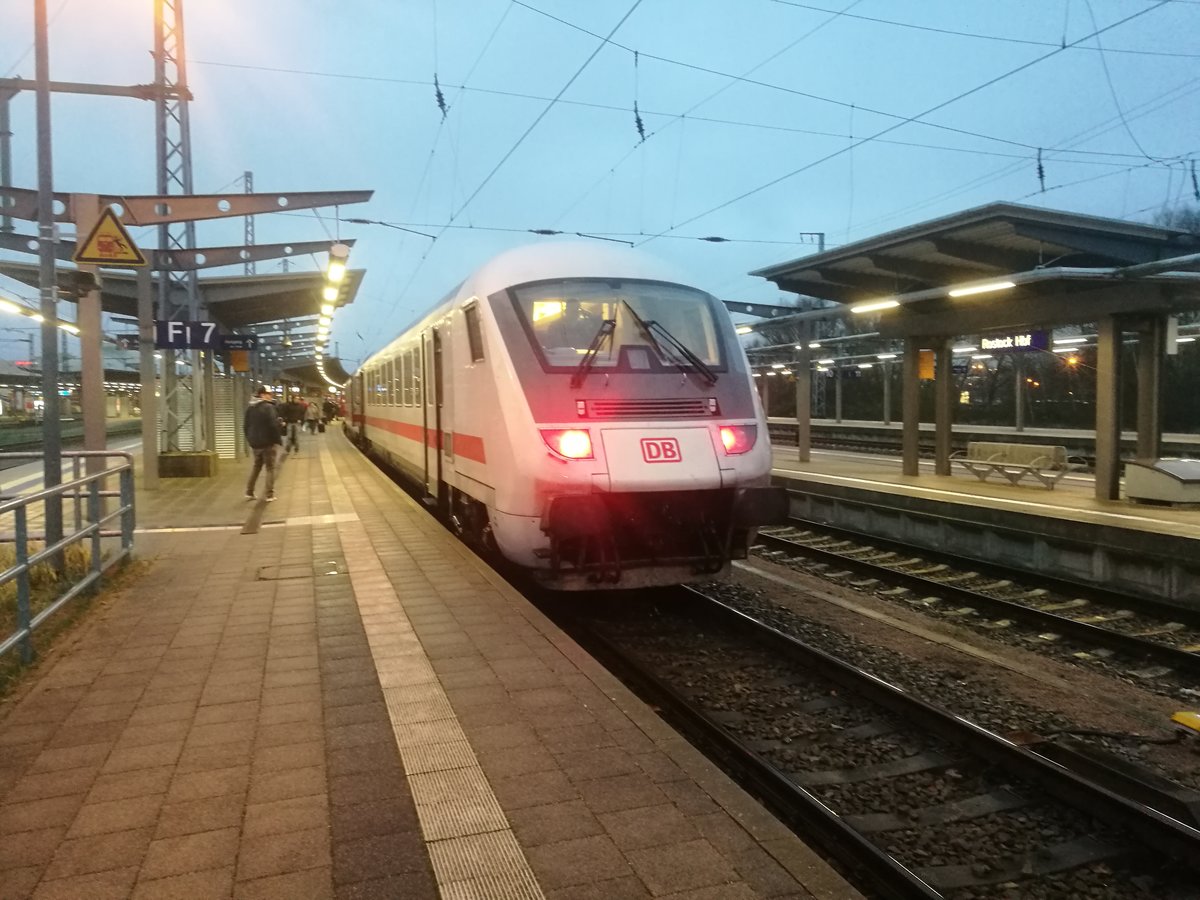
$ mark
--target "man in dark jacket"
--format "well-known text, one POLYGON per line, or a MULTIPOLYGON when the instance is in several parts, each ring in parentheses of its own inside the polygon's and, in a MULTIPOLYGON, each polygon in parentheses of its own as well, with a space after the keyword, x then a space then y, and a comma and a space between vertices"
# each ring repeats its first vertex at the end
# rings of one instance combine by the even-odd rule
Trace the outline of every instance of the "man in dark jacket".
POLYGON ((304 407, 294 398, 284 403, 279 409, 279 414, 285 425, 286 440, 284 444, 285 453, 298 453, 299 449, 298 435, 303 421, 304 407))
POLYGON ((280 419, 268 387, 260 386, 245 413, 244 420, 244 429, 247 442, 252 450, 254 461, 246 491, 247 499, 256 500, 254 489, 259 472, 265 467, 266 471, 265 500, 269 502, 275 500, 274 485, 279 448, 282 442, 280 419))

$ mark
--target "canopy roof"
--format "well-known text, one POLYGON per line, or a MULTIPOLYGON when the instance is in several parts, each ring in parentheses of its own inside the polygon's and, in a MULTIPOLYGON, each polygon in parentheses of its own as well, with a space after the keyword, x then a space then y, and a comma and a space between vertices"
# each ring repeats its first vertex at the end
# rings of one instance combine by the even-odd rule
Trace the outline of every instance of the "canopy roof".
MULTIPOLYGON (((218 323, 223 332, 259 335, 259 352, 286 371, 294 361, 297 371, 312 370, 309 382, 324 384, 312 362, 323 289, 326 283, 325 272, 293 272, 271 274, 205 277, 198 280, 202 302, 208 311, 208 318, 218 323)), ((137 275, 123 271, 103 271, 101 278, 101 302, 103 311, 137 320, 137 275)), ((36 264, 0 261, 0 273, 37 287, 39 270, 36 264)), ((339 307, 353 303, 365 273, 362 269, 347 270, 338 302, 339 307)), ((80 271, 63 267, 56 270, 60 290, 70 299, 78 295, 80 271)), ((335 379, 340 368, 327 359, 326 370, 335 379)))
POLYGON ((1087 322, 1103 315, 1126 312, 1168 312, 1200 306, 1200 290, 1194 273, 1156 272, 1134 277, 1117 269, 1198 253, 1200 236, 1169 228, 1006 203, 995 203, 914 225, 831 250, 752 271, 778 285, 781 289, 849 305, 893 299, 901 306, 881 317, 880 331, 890 335, 969 333, 986 329, 1087 322), (1015 290, 953 301, 949 289, 1001 280, 1015 281, 1015 290))

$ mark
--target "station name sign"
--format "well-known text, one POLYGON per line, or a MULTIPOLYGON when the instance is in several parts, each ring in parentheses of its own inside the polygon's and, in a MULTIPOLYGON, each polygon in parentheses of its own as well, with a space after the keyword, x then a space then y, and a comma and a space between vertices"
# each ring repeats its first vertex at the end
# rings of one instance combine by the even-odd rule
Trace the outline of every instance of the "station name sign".
POLYGON ((187 349, 206 350, 257 350, 257 337, 252 335, 222 334, 217 323, 200 321, 155 321, 155 348, 179 350, 187 349))
POLYGON ((1044 351, 1049 349, 1049 332, 1044 330, 1036 330, 1000 335, 981 336, 980 346, 982 351, 997 353, 1014 352, 1044 351))

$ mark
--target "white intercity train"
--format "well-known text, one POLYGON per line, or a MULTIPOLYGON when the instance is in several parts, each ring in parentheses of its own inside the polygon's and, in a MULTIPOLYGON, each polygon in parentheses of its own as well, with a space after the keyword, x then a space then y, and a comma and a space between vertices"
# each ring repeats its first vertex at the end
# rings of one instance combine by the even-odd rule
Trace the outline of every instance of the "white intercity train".
POLYGON ((485 263, 408 329, 366 360, 352 378, 347 431, 360 447, 384 458, 441 511, 464 539, 497 552, 549 587, 567 590, 606 589, 682 583, 721 576, 733 558, 745 557, 756 526, 780 522, 786 509, 784 491, 769 486, 771 458, 766 422, 743 350, 723 304, 650 257, 622 247, 564 241, 510 250, 485 263))

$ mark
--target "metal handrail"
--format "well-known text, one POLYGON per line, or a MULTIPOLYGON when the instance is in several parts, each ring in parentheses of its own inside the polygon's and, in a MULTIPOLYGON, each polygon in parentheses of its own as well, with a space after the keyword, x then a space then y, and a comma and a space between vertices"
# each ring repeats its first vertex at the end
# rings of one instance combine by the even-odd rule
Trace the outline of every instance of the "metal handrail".
MULTIPOLYGON (((22 663, 27 664, 34 659, 33 631, 54 613, 92 587, 113 567, 132 556, 135 510, 132 453, 117 451, 66 451, 61 456, 73 460, 75 477, 70 481, 32 493, 0 502, 0 516, 12 514, 14 518, 15 563, 0 574, 0 586, 16 580, 17 629, 0 643, 0 658, 14 648, 19 648, 22 663), (30 573, 33 567, 46 560, 58 557, 69 545, 90 541, 91 559, 88 573, 36 614, 32 614, 30 573), (66 496, 75 499, 75 531, 34 553, 30 554, 29 507, 59 501, 66 496), (80 460, 120 458, 117 464, 83 476, 78 475, 80 460), (120 536, 120 550, 107 561, 102 560, 101 538, 120 536), (115 491, 102 489, 107 478, 118 477, 119 489, 115 491), (119 498, 117 509, 105 513, 103 499, 119 498), (120 531, 105 530, 105 525, 120 518, 120 531)), ((40 460, 42 453, 0 453, 0 459, 40 460)))

